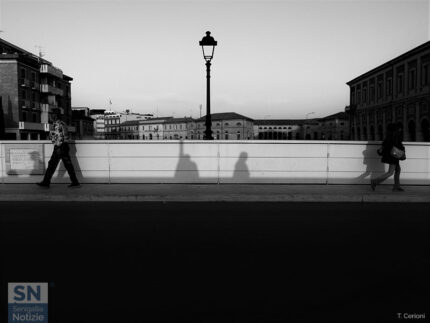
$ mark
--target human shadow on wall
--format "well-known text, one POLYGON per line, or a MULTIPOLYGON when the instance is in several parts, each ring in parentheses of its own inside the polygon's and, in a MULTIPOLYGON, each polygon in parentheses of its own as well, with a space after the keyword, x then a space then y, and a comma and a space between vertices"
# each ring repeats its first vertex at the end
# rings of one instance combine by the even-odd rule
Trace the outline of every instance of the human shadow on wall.
POLYGON ((377 153, 377 149, 381 146, 375 145, 366 145, 366 149, 362 151, 363 159, 363 164, 367 166, 365 172, 356 178, 359 181, 364 181, 373 179, 377 177, 381 174, 385 172, 385 165, 380 161, 381 157, 377 153))
MULTIPOLYGON (((76 152, 77 152, 75 143, 71 143, 70 145, 69 143, 69 155, 71 159, 75 172, 79 182, 83 182, 83 178, 80 166, 77 158, 76 157, 76 152)), ((63 162, 61 161, 58 168, 58 173, 56 178, 56 182, 64 182, 66 181, 66 177, 69 177, 67 171, 64 166, 63 162)))
POLYGON ((248 182, 250 178, 250 172, 246 163, 248 156, 247 152, 241 152, 235 165, 234 173, 232 178, 234 183, 248 182))
POLYGON ((199 182, 199 177, 200 179, 198 168, 196 163, 191 160, 191 156, 188 154, 184 154, 183 144, 184 145, 182 139, 179 143, 179 160, 176 168, 174 177, 176 182, 182 183, 186 182, 191 183, 195 183, 199 182))

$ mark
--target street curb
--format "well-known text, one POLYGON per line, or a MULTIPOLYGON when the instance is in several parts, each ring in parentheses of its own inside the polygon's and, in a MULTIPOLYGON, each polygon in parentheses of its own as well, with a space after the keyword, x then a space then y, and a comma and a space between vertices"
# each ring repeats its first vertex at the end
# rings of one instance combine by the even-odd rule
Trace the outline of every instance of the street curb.
POLYGON ((249 202, 320 202, 343 202, 366 203, 430 203, 430 197, 426 196, 418 196, 394 194, 392 195, 379 194, 375 195, 371 194, 358 195, 308 194, 263 195, 247 195, 243 194, 225 195, 216 194, 200 195, 138 195, 134 194, 126 195, 100 195, 94 194, 88 195, 40 194, 2 194, 0 197, 0 202, 23 202, 27 201, 32 202, 109 202, 249 202))

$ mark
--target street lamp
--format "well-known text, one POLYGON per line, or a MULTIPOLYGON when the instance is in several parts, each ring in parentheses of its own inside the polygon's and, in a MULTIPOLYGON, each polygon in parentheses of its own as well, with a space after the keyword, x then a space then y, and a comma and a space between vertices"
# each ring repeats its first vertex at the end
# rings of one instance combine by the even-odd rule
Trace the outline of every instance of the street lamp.
POLYGON ((217 46, 217 43, 212 36, 210 36, 211 33, 207 30, 206 34, 199 43, 200 46, 202 46, 203 56, 206 62, 207 80, 207 98, 206 115, 205 126, 206 124, 205 136, 204 140, 213 140, 211 126, 210 103, 210 71, 211 61, 213 57, 214 53, 215 46, 217 46))

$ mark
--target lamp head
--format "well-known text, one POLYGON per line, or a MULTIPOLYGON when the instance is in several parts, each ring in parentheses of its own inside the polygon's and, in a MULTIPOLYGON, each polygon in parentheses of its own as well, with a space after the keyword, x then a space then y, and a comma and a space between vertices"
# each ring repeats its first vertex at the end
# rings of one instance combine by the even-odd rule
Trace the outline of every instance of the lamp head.
POLYGON ((204 59, 208 62, 212 60, 214 53, 215 46, 217 46, 217 41, 215 41, 213 37, 210 34, 212 33, 209 31, 207 31, 206 34, 199 43, 200 46, 202 46, 203 54, 204 59))

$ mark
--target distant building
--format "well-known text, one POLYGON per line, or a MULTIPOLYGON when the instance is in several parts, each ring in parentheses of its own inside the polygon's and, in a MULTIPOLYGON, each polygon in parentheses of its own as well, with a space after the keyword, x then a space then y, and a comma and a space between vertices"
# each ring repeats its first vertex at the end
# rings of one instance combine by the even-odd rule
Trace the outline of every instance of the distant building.
POLYGON ((303 138, 303 125, 306 120, 300 119, 266 119, 262 120, 254 120, 254 138, 262 140, 299 140, 303 138))
POLYGON ((4 122, 5 136, 8 139, 24 140, 29 139, 33 140, 46 139, 52 123, 51 116, 53 109, 57 109, 61 111, 63 121, 68 125, 71 132, 75 130, 71 125, 72 118, 71 103, 71 84, 72 78, 64 74, 61 69, 54 67, 52 63, 0 38, 0 99, 4 122))
POLYGON ((323 118, 307 119, 274 119, 254 120, 254 138, 261 140, 345 140, 349 139, 349 121, 345 112, 340 112, 323 118))
POLYGON ((387 124, 400 123, 403 127, 403 136, 405 141, 430 141, 430 41, 419 46, 355 78, 347 83, 350 88, 350 105, 344 110, 349 114, 351 125, 351 140, 381 140, 385 137, 387 124))
POLYGON ((185 117, 183 118, 172 118, 166 121, 164 125, 164 130, 163 134, 164 140, 180 140, 184 139, 184 140, 188 139, 192 140, 195 139, 196 123, 194 119, 185 117))
POLYGON ((323 118, 316 119, 318 126, 317 128, 310 129, 309 133, 314 133, 314 139, 316 139, 315 134, 318 134, 318 140, 349 140, 350 138, 349 120, 347 114, 344 112, 340 112, 323 118))
MULTIPOLYGON (((248 117, 232 112, 225 113, 217 113, 211 114, 212 128, 211 126, 212 133, 212 137, 216 140, 249 140, 253 139, 254 124, 254 120, 248 117)), ((206 117, 204 116, 196 120, 196 133, 195 131, 196 139, 204 139, 204 134, 206 127, 205 125, 206 117)))
POLYGON ((121 114, 113 111, 108 110, 110 111, 105 111, 104 116, 104 136, 106 140, 114 140, 121 139, 121 130, 120 126, 121 122, 121 114))
POLYGON ((94 139, 105 139, 105 120, 104 115, 106 110, 104 109, 91 109, 90 112, 90 117, 95 120, 94 123, 94 139))
POLYGON ((143 121, 139 121, 139 138, 143 140, 163 140, 164 138, 165 122, 173 118, 171 117, 162 117, 158 118, 151 118, 143 121))
POLYGON ((119 113, 120 117, 120 123, 126 122, 127 121, 142 120, 146 120, 153 117, 153 115, 151 114, 146 114, 136 113, 130 112, 132 111, 128 109, 123 112, 121 112, 119 113))
POLYGON ((87 140, 94 139, 94 126, 95 120, 90 117, 90 109, 87 107, 72 107, 72 124, 76 130, 72 136, 73 139, 82 140, 87 140))
POLYGON ((126 121, 121 123, 120 126, 120 139, 129 140, 136 140, 140 139, 139 129, 140 121, 138 120, 133 120, 131 121, 126 121))

